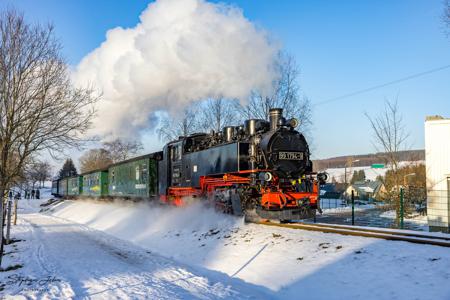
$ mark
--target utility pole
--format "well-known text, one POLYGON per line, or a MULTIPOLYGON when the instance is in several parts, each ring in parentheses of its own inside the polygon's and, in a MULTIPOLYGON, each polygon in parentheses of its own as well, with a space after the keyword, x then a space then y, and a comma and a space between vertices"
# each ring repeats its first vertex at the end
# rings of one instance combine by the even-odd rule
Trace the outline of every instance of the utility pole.
MULTIPOLYGON (((400 210, 399 214, 400 220, 400 228, 403 229, 404 229, 404 192, 407 185, 407 177, 414 176, 417 174, 415 173, 412 173, 404 175, 404 178, 403 187, 400 188, 400 210)), ((409 189, 408 190, 409 192, 409 189)))
POLYGON ((347 187, 347 164, 345 164, 344 171, 344 179, 345 187, 347 187))
POLYGON ((359 159, 355 160, 349 159, 351 160, 349 160, 345 163, 344 170, 344 179, 345 185, 347 188, 347 166, 352 167, 353 163, 361 161, 359 159))
POLYGON ((404 229, 404 190, 403 186, 400 190, 400 228, 403 229, 404 229))
POLYGON ((354 206, 354 190, 351 191, 351 195, 352 211, 352 225, 355 225, 355 221, 354 206))

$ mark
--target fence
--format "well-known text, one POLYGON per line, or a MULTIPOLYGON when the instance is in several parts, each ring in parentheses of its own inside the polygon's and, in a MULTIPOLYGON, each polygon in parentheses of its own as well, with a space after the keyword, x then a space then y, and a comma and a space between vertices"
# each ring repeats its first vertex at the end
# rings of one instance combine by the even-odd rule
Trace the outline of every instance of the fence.
MULTIPOLYGON (((408 187, 392 194, 386 201, 371 201, 357 200, 354 196, 351 200, 335 199, 320 199, 321 206, 323 213, 317 215, 315 219, 310 221, 325 223, 390 228, 401 228, 413 230, 420 230, 427 231, 434 226, 442 228, 446 223, 441 221, 447 218, 447 225, 450 208, 447 192, 442 191, 431 196, 435 199, 432 206, 428 210, 429 217, 435 221, 433 226, 428 227, 427 210, 427 194, 424 188, 408 187)), ((428 195, 428 201, 430 202, 430 195, 428 195)))
POLYGON ((345 200, 344 199, 330 198, 321 198, 320 201, 320 205, 322 209, 334 209, 341 208, 347 206, 347 204, 345 200))
POLYGON ((426 210, 428 218, 429 223, 430 231, 440 231, 449 232, 450 214, 450 190, 432 190, 427 192, 427 205, 426 210))

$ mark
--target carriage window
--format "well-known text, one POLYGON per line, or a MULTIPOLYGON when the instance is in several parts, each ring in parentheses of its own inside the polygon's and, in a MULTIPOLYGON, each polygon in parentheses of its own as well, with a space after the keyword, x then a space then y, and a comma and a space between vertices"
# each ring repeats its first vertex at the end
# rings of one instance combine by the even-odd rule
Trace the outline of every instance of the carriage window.
POLYGON ((140 170, 139 166, 136 166, 135 170, 137 171, 135 173, 136 177, 136 181, 139 181, 140 177, 140 170))
POLYGON ((141 167, 141 177, 143 182, 146 182, 147 181, 147 177, 149 176, 147 176, 148 170, 147 172, 147 167, 144 163, 141 167))
POLYGON ((115 170, 113 170, 112 173, 112 181, 114 184, 115 180, 115 170))

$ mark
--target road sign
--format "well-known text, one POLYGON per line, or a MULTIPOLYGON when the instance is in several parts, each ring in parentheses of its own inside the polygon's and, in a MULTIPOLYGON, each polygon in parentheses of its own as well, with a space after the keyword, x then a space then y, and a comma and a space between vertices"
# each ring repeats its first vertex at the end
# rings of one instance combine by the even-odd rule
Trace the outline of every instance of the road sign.
POLYGON ((383 164, 372 164, 371 168, 377 169, 384 168, 385 168, 385 165, 383 164))

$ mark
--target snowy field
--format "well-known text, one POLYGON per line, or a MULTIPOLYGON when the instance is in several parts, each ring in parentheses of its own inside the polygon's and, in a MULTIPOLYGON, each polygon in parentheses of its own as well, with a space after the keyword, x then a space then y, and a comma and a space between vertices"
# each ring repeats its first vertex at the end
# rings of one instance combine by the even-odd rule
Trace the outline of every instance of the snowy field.
MULTIPOLYGON (((428 230, 428 223, 427 216, 425 215, 421 215, 417 213, 414 213, 414 214, 410 216, 406 216, 404 220, 407 222, 414 222, 414 223, 419 225, 425 229, 426 230, 428 230)), ((394 219, 396 218, 396 211, 394 210, 389 210, 391 211, 387 211, 381 214, 380 217, 394 219)))
POLYGON ((18 226, 14 227, 14 237, 25 240, 6 247, 5 266, 23 263, 23 268, 1 273, 2 296, 24 296, 28 298, 149 299, 385 299, 450 299, 450 252, 448 248, 382 240, 262 226, 253 224, 245 225, 241 219, 223 215, 196 205, 183 209, 127 203, 106 203, 91 201, 65 201, 55 205, 43 213, 35 213, 38 203, 24 200, 18 226))
MULTIPOLYGON (((364 170, 365 175, 367 180, 375 181, 377 176, 385 176, 385 174, 390 168, 379 168, 375 169, 370 166, 355 166, 347 168, 347 178, 348 182, 350 181, 354 171, 364 170)), ((333 177, 339 182, 344 182, 345 174, 345 168, 328 168, 322 171, 328 172, 328 182, 332 182, 333 177)), ((401 161, 399 164, 400 167, 411 165, 425 164, 425 161, 401 161)))
MULTIPOLYGON (((320 207, 323 211, 325 213, 332 213, 347 212, 352 210, 352 208, 351 204, 346 204, 346 201, 342 199, 333 199, 323 198, 325 199, 320 199, 320 207)), ((384 204, 365 204, 364 202, 357 200, 355 204, 355 211, 361 211, 369 209, 373 209, 379 207, 380 207, 384 204)))

